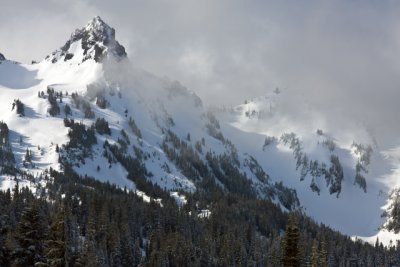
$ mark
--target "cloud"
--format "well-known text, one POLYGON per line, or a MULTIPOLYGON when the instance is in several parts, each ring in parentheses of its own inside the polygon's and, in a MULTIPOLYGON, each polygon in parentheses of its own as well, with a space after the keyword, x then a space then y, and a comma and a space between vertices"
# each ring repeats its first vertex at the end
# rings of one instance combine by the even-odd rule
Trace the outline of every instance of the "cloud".
POLYGON ((399 142, 397 135, 400 129, 397 117, 400 95, 400 33, 399 2, 395 1, 277 1, 191 1, 166 0, 152 1, 117 1, 96 0, 71 1, 63 0, 22 1, 5 0, 0 11, 0 51, 7 57, 26 62, 32 59, 40 59, 62 45, 74 29, 83 25, 94 15, 99 15, 117 30, 117 38, 127 49, 128 54, 134 65, 160 76, 166 76, 178 80, 201 96, 208 104, 229 105, 241 103, 246 99, 260 95, 279 87, 291 94, 301 95, 334 126, 351 117, 356 124, 365 125, 375 134, 382 145, 399 142))

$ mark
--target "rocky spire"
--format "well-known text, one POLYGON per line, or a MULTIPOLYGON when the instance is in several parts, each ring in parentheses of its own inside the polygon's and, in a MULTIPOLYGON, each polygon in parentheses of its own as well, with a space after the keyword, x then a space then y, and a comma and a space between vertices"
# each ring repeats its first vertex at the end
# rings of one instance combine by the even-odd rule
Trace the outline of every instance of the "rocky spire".
POLYGON ((75 55, 76 51, 72 49, 73 44, 80 41, 83 55, 79 55, 82 60, 82 62, 89 59, 93 59, 97 62, 101 62, 105 57, 112 56, 118 61, 126 57, 127 55, 123 46, 119 44, 119 42, 115 40, 115 29, 106 24, 99 16, 97 16, 90 20, 87 25, 75 31, 63 47, 61 47, 61 51, 54 52, 51 59, 53 63, 54 63, 60 60, 68 61, 77 56, 75 55))

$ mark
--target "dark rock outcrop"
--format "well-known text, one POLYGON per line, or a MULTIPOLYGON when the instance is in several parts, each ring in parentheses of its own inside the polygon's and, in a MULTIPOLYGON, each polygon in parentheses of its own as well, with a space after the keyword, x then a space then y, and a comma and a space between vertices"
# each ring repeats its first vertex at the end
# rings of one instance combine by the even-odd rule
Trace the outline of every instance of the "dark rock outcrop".
POLYGON ((70 38, 60 50, 53 53, 50 60, 54 63, 61 59, 67 61, 73 58, 76 51, 72 51, 71 48, 72 44, 81 40, 81 46, 83 53, 83 61, 90 59, 93 59, 97 62, 101 62, 106 57, 111 56, 118 61, 128 56, 127 55, 124 47, 115 40, 115 29, 106 24, 99 16, 95 16, 85 27, 76 30, 71 36, 70 38))

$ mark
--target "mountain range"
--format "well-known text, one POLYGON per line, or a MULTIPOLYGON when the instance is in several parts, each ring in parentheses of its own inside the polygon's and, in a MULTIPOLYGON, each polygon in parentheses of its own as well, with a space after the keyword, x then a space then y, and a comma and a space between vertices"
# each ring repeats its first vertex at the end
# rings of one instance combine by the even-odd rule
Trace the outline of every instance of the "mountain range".
MULTIPOLYGON (((63 46, 39 62, 24 64, 13 61, 0 54, 0 186, 2 190, 24 186, 39 194, 48 182, 47 174, 53 171, 63 172, 67 169, 82 177, 89 177, 134 192, 146 202, 154 201, 162 206, 165 199, 149 191, 148 183, 169 194, 181 208, 186 205, 188 196, 197 192, 212 192, 213 188, 245 197, 270 201, 286 212, 298 211, 344 234, 373 243, 377 237, 386 245, 397 240, 396 234, 385 227, 396 222, 396 194, 391 191, 398 186, 392 160, 398 154, 396 150, 381 151, 368 131, 360 124, 353 136, 346 135, 333 125, 323 123, 304 99, 289 94, 284 90, 276 88, 260 97, 246 100, 241 104, 231 107, 210 107, 192 91, 177 81, 159 77, 133 66, 125 49, 115 38, 115 30, 98 17, 94 17, 85 27, 75 30, 63 46), (287 105, 296 107, 298 114, 288 113, 287 105)), ((211 207, 202 207, 198 212, 199 217, 209 217, 213 212, 211 207)))

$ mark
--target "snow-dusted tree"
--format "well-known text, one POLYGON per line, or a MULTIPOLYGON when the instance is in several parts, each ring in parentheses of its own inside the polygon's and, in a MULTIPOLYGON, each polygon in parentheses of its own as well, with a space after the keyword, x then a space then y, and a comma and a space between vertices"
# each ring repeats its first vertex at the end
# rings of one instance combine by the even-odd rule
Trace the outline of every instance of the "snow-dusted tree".
POLYGON ((37 264, 44 262, 45 259, 44 254, 44 245, 45 229, 43 224, 44 218, 40 215, 39 206, 35 201, 31 206, 25 208, 22 213, 21 219, 17 228, 17 232, 15 238, 17 241, 17 246, 12 253, 13 261, 12 266, 41 266, 37 264))
POLYGON ((98 133, 102 135, 105 134, 111 135, 111 130, 110 130, 108 122, 103 118, 97 118, 95 122, 95 128, 98 133))
POLYGON ((25 116, 25 111, 24 104, 18 99, 14 100, 14 101, 12 105, 12 109, 13 111, 15 107, 16 109, 16 113, 20 115, 21 116, 25 116))
POLYGON ((58 266, 56 267, 68 266, 67 261, 68 263, 67 255, 66 232, 66 226, 65 222, 66 218, 66 211, 63 206, 59 211, 54 219, 50 229, 50 232, 47 240, 46 241, 46 255, 49 266, 58 266))
POLYGON ((65 104, 64 108, 64 112, 66 117, 72 114, 72 111, 69 105, 67 104, 65 104))

